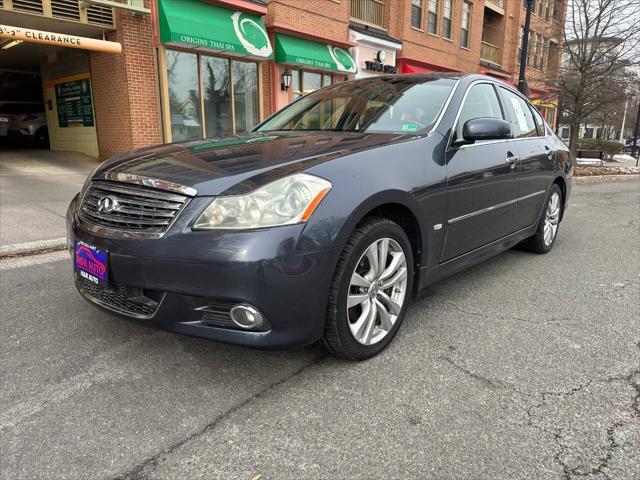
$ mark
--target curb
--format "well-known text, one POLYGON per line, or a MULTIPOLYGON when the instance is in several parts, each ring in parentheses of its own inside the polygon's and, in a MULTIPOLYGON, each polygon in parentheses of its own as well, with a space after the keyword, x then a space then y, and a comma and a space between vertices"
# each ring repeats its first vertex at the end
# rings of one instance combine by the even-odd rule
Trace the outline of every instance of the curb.
POLYGON ((0 246, 0 259, 11 257, 39 254, 54 251, 66 249, 66 237, 60 237, 60 238, 38 241, 6 245, 0 246))
POLYGON ((619 181, 640 180, 640 174, 621 174, 619 175, 605 175, 583 176, 574 176, 574 183, 579 184, 586 184, 604 182, 619 181))

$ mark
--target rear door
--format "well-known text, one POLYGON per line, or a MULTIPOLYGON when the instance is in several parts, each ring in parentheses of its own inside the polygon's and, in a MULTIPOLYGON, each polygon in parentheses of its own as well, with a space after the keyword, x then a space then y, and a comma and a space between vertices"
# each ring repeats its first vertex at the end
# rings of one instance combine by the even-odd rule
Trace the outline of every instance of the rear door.
POLYGON ((441 260, 446 261, 492 242, 513 232, 518 185, 517 178, 517 153, 514 142, 510 140, 497 140, 479 141, 472 144, 456 144, 456 140, 461 139, 463 124, 470 119, 488 117, 505 119, 504 113, 493 83, 474 83, 466 92, 454 128, 451 144, 448 149, 446 161, 447 175, 447 227, 446 238, 441 260))
POLYGON ((538 220, 548 187, 552 180, 553 174, 553 156, 552 145, 546 135, 546 128, 543 120, 539 113, 523 97, 508 89, 500 87, 500 92, 506 112, 511 123, 512 133, 517 139, 516 146, 520 159, 518 167, 519 173, 518 199, 514 223, 516 230, 526 228, 538 220))

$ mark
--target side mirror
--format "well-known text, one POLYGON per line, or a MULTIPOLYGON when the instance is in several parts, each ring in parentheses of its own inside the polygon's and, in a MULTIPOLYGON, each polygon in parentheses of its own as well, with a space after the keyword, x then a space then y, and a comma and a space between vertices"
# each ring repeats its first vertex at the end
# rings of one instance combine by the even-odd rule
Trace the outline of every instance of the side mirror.
POLYGON ((511 137, 511 129, 509 123, 501 119, 486 117, 488 118, 477 118, 469 120, 464 124, 462 134, 464 143, 472 143, 481 140, 486 140, 505 139, 511 137))

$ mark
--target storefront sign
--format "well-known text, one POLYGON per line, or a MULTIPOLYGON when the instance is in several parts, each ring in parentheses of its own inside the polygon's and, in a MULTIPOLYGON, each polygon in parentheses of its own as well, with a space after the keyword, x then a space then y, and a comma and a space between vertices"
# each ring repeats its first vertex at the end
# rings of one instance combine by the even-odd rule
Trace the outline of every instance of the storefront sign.
POLYGON ((197 0, 159 0, 159 16, 160 38, 162 43, 208 49, 215 51, 227 52, 242 56, 247 56, 265 59, 270 58, 273 52, 264 24, 258 16, 232 10, 197 0))
POLYGON ((26 42, 65 47, 94 51, 112 53, 121 53, 121 46, 119 43, 59 33, 42 31, 26 28, 17 27, 0 24, 0 38, 4 38, 14 40, 20 40, 26 42))
POLYGON ((90 127, 94 126, 91 87, 90 78, 60 83, 55 85, 55 91, 58 119, 59 127, 90 127))
POLYGON ((376 61, 364 61, 365 69, 371 71, 393 74, 397 73, 397 68, 393 65, 386 65, 380 62, 376 61))
POLYGON ((276 34, 275 39, 275 62, 282 63, 301 65, 311 68, 349 73, 355 73, 357 69, 355 62, 346 50, 340 47, 321 43, 301 38, 283 34, 276 34))

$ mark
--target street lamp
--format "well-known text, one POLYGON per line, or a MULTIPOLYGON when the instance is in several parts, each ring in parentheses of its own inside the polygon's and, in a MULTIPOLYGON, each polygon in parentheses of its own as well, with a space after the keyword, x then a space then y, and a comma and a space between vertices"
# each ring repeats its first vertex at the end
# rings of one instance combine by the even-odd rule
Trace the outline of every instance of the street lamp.
POLYGON ((531 16, 534 2, 533 0, 526 0, 526 13, 522 44, 522 48, 520 58, 520 67, 518 85, 518 90, 522 93, 526 95, 525 88, 526 87, 525 72, 527 64, 528 54, 529 32, 531 20, 531 16))

